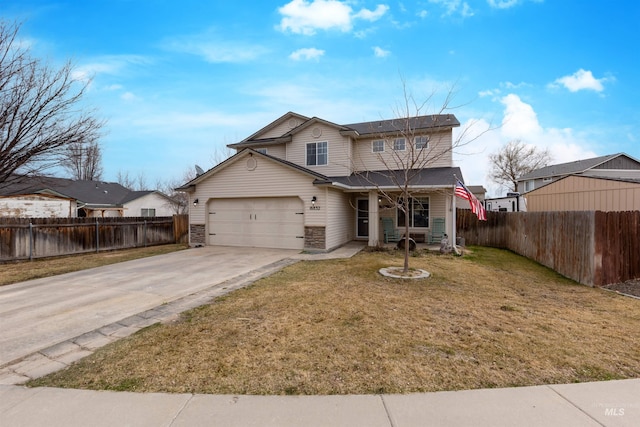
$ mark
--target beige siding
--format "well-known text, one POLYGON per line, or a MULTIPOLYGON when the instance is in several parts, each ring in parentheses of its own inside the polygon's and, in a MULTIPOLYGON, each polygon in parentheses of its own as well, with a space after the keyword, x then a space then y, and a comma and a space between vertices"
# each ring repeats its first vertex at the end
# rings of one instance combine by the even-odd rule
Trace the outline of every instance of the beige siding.
POLYGON ((305 167, 309 169, 327 176, 343 176, 351 174, 351 166, 350 162, 351 146, 350 138, 342 136, 336 128, 317 123, 319 124, 314 124, 294 135, 292 141, 288 143, 287 150, 287 160, 305 167), (306 166, 306 143, 322 142, 327 140, 328 152, 328 165, 306 166), (316 137, 314 134, 314 129, 321 129, 321 135, 316 137))
POLYGON ((212 198, 280 197, 289 196, 296 196, 302 199, 305 211, 305 225, 325 225, 324 210, 310 210, 312 197, 317 196, 317 204, 321 206, 326 205, 324 192, 313 185, 314 178, 278 164, 271 160, 263 158, 256 158, 257 163, 255 169, 247 170, 247 156, 243 156, 197 185, 196 190, 191 196, 191 200, 199 199, 199 205, 190 207, 190 224, 206 224, 207 206, 207 201, 212 198))
POLYGON ((274 138, 279 137, 290 131, 294 128, 302 124, 304 122, 300 119, 292 117, 286 120, 282 123, 267 131, 261 134, 255 135, 254 139, 270 138, 274 138))
MULTIPOLYGON (((406 151, 393 152, 393 138, 388 138, 385 143, 385 152, 374 153, 372 149, 372 141, 381 138, 370 138, 372 139, 358 140, 354 145, 354 166, 356 170, 368 170, 403 169, 402 163, 406 163, 406 159, 412 152, 413 147, 406 141, 406 151)), ((452 131, 440 132, 431 135, 428 147, 420 153, 427 163, 421 167, 452 167, 452 131)))
POLYGON ((327 249, 331 249, 353 240, 355 227, 355 210, 350 200, 350 196, 340 191, 333 189, 327 189, 327 222, 326 235, 327 249))
POLYGON ((277 145, 273 145, 262 147, 260 148, 264 148, 267 150, 266 153, 267 154, 277 158, 286 159, 286 148, 285 144, 281 144, 277 145))
POLYGON ((144 196, 124 204, 124 217, 138 217, 142 215, 141 212, 142 208, 148 209, 150 208, 155 209, 155 216, 171 216, 175 213, 173 208, 168 200, 158 194, 151 193, 144 196))
POLYGON ((527 204, 527 210, 531 212, 536 211, 590 211, 594 210, 607 211, 627 211, 640 210, 640 184, 575 176, 571 176, 561 180, 557 181, 544 187, 526 194, 527 204))

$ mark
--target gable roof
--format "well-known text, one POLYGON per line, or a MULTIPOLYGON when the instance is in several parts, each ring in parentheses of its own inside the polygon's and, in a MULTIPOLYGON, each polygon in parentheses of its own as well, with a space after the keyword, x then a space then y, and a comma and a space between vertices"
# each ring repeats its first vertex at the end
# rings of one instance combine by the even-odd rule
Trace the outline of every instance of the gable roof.
POLYGON ((243 158, 249 156, 254 156, 261 157, 311 176, 312 177, 319 180, 327 180, 326 176, 289 161, 263 153, 254 150, 250 148, 244 148, 243 150, 235 154, 207 171, 181 186, 174 189, 177 191, 188 191, 193 188, 199 183, 207 179, 213 175, 243 158))
MULTIPOLYGON (((241 141, 237 143, 227 145, 228 147, 233 148, 243 146, 247 143, 253 140, 260 135, 265 133, 287 121, 290 121, 292 124, 291 128, 294 128, 300 125, 296 121, 306 122, 309 118, 294 112, 290 111, 254 133, 241 141), (295 121, 295 126, 293 125, 295 121)), ((257 138, 261 141, 266 141, 271 139, 276 140, 280 138, 271 138, 263 139, 257 138)), ((279 140, 274 142, 280 142, 279 140)))
POLYGON ((291 141, 293 135, 316 123, 320 123, 338 129, 342 134, 358 138, 370 137, 374 135, 397 134, 407 129, 411 129, 417 133, 422 131, 453 127, 459 127, 460 123, 453 114, 442 114, 418 116, 407 118, 388 119, 342 125, 334 123, 315 117, 309 118, 293 112, 289 112, 238 143, 228 144, 228 147, 237 149, 259 145, 261 146, 291 141), (282 124, 288 120, 299 120, 303 122, 294 126, 290 126, 290 130, 277 137, 261 138, 259 136, 282 124))
POLYGON ((583 173, 616 158, 623 156, 640 164, 637 160, 623 153, 619 153, 587 159, 547 166, 533 171, 518 178, 518 181, 530 180, 556 176, 560 176, 583 173))

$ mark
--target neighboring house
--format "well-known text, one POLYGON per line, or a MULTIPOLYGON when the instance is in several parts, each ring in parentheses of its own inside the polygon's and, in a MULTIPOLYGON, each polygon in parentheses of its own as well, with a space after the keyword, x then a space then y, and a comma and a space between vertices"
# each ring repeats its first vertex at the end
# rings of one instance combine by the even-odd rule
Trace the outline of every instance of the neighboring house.
POLYGON ((109 217, 138 216, 169 216, 173 214, 167 202, 168 197, 153 191, 138 192, 130 190, 117 183, 113 183, 98 181, 78 181, 69 179, 52 177, 29 177, 0 187, 0 197, 6 201, 3 206, 7 206, 10 199, 11 210, 2 211, 2 216, 45 217, 109 217), (53 206, 51 200, 63 201, 61 206, 53 206), (49 202, 45 203, 45 197, 49 197, 49 202))
POLYGON ((383 218, 390 218, 394 229, 402 234, 405 222, 409 220, 410 232, 416 239, 427 239, 436 218, 450 236, 455 234, 453 201, 456 176, 462 179, 461 170, 452 164, 452 129, 460 125, 454 115, 419 116, 409 119, 415 135, 412 141, 403 140, 399 131, 403 119, 379 121, 341 125, 289 112, 245 139, 229 146, 238 153, 177 189, 189 193, 190 244, 195 245, 221 245, 302 249, 325 252, 355 239, 367 241, 370 246, 378 246, 383 240, 383 218), (393 191, 396 187, 393 182, 403 175, 397 170, 389 172, 384 163, 407 151, 407 144, 417 144, 436 159, 410 183, 411 189, 421 191, 410 202, 408 218, 379 196, 378 189, 393 191))
POLYGON ((526 200, 523 196, 518 193, 507 193, 506 197, 489 198, 485 200, 485 209, 488 211, 513 212, 523 212, 527 211, 527 205, 526 200))
POLYGON ((528 211, 640 211, 640 179, 636 180, 599 177, 595 176, 571 175, 526 193, 528 211))
POLYGON ((167 216, 173 216, 176 212, 174 206, 176 202, 161 192, 157 191, 132 191, 121 201, 124 211, 124 216, 148 217, 167 216))
POLYGON ((640 161, 624 153, 615 154, 560 164, 547 166, 533 171, 518 178, 517 191, 523 194, 533 190, 569 175, 597 176, 600 177, 630 179, 640 179, 640 161))
POLYGON ((76 202, 74 199, 52 195, 44 194, 15 194, 17 195, 0 196, 0 217, 14 217, 31 218, 35 217, 46 218, 69 217, 74 216, 76 209, 76 202))

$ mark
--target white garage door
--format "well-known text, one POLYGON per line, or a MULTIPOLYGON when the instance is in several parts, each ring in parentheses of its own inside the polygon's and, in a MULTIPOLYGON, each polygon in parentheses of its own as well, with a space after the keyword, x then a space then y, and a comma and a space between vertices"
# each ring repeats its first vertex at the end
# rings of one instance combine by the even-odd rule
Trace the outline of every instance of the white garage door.
POLYGON ((295 197, 282 197, 280 198, 224 199, 213 199, 209 205, 209 245, 243 246, 292 249, 304 249, 304 213, 302 200, 295 197))

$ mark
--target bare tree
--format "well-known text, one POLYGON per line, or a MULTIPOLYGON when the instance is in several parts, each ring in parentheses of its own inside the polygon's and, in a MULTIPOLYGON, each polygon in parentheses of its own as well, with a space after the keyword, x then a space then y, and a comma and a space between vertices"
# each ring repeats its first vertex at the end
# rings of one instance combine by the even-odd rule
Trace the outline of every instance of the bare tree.
POLYGON ((173 211, 177 214, 186 214, 189 210, 189 201, 187 193, 174 190, 184 184, 192 180, 197 176, 196 168, 189 168, 183 172, 182 177, 168 180, 163 182, 159 180, 156 184, 157 189, 162 192, 170 198, 168 204, 173 211))
MULTIPOLYGON (((395 108, 396 119, 390 121, 391 130, 387 129, 378 135, 382 144, 392 149, 379 151, 376 156, 385 169, 380 171, 369 171, 361 164, 354 165, 358 178, 369 186, 375 188, 379 196, 384 202, 386 207, 399 210, 404 219, 404 274, 409 271, 409 236, 411 204, 425 194, 424 190, 415 188, 425 168, 434 167, 439 160, 452 156, 453 151, 468 144, 489 130, 470 135, 471 125, 462 129, 451 145, 434 143, 442 129, 452 125, 452 115, 445 113, 453 108, 451 104, 454 96, 453 90, 449 90, 440 108, 432 114, 424 115, 428 105, 435 98, 435 92, 428 96, 424 102, 419 103, 408 93, 403 81, 404 104, 395 108)), ((452 177, 451 185, 455 184, 452 177)))
POLYGON ((76 143, 66 146, 66 157, 61 160, 62 166, 69 172, 73 179, 80 180, 100 180, 103 172, 102 163, 102 154, 101 149, 98 143, 96 141, 86 144, 76 143))
POLYGON ((64 157, 66 147, 75 144, 84 144, 97 142, 103 123, 94 117, 93 112, 83 110, 80 104, 89 82, 81 82, 73 77, 73 66, 68 62, 59 69, 55 69, 38 59, 31 56, 29 48, 18 40, 19 25, 0 21, 0 185, 16 177, 23 177, 60 164, 60 160, 64 157))
POLYGON ((552 159, 548 149, 541 150, 533 146, 528 146, 520 140, 512 140, 497 152, 490 155, 490 171, 489 176, 492 181, 507 188, 507 190, 516 192, 517 186, 518 178, 532 171, 548 165, 552 159))
POLYGON ((127 171, 118 170, 116 178, 116 182, 128 189, 134 191, 140 191, 149 190, 146 176, 143 172, 139 172, 137 176, 133 176, 127 171))

